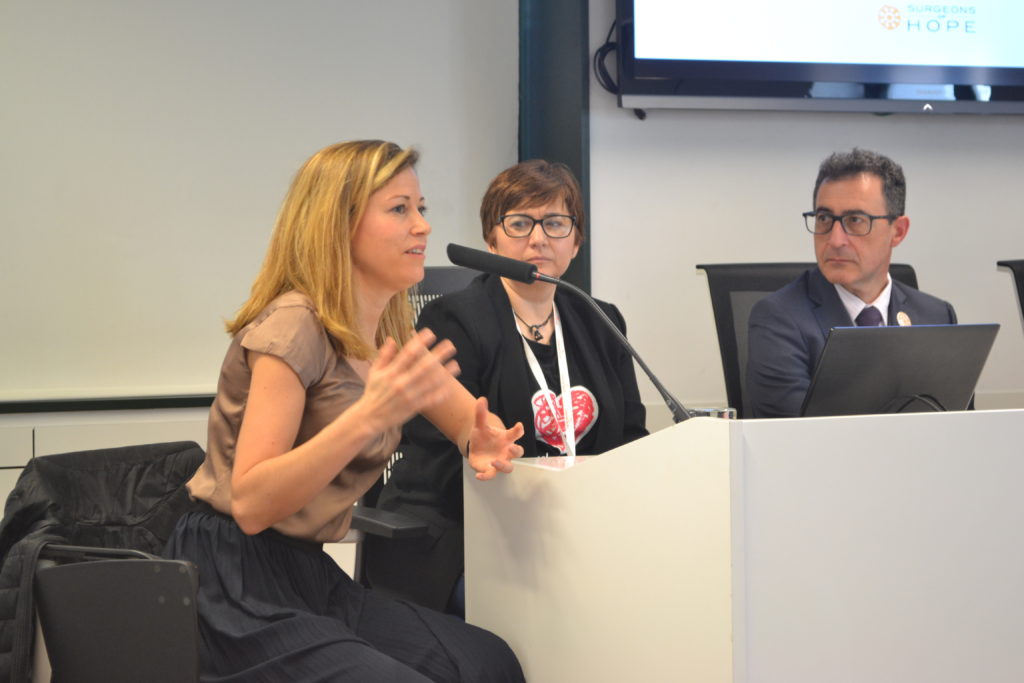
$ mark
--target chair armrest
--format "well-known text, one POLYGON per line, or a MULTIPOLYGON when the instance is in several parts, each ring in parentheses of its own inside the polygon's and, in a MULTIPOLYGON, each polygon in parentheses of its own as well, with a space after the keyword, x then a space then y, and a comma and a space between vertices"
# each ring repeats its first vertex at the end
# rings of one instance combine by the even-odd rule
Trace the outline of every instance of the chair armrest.
POLYGON ((353 510, 351 528, 376 536, 395 539, 415 538, 425 536, 428 530, 428 524, 414 517, 399 513, 361 505, 356 505, 353 510))
POLYGON ((158 556, 138 550, 125 548, 114 548, 47 543, 41 550, 39 556, 39 560, 50 560, 60 564, 99 560, 122 559, 160 559, 158 556))

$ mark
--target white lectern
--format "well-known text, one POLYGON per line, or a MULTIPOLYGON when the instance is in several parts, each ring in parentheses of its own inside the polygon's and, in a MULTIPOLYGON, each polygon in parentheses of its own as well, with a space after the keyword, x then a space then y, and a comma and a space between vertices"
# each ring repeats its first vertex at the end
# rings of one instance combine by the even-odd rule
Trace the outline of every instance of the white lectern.
POLYGON ((1024 410, 827 418, 735 421, 695 418, 564 470, 560 459, 520 461, 513 473, 485 483, 465 478, 467 618, 503 636, 518 654, 530 683, 625 681, 769 682, 774 683, 1024 681, 1024 410))

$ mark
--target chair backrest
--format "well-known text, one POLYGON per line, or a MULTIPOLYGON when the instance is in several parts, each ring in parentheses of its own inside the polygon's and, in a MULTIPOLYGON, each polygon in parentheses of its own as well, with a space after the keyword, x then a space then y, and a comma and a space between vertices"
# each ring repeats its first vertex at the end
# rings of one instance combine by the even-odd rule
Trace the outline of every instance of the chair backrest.
POLYGON ((414 312, 414 318, 418 317, 424 305, 430 301, 443 295, 463 289, 480 273, 476 271, 455 266, 427 266, 425 270, 424 278, 410 293, 410 299, 414 312))
MULTIPOLYGON (((435 266, 425 268, 424 279, 409 293, 410 303, 412 304, 415 322, 425 305, 431 301, 444 295, 464 289, 480 272, 455 266, 435 266)), ((389 477, 393 465, 401 456, 401 452, 396 451, 392 456, 382 476, 369 491, 364 494, 361 504, 372 507, 376 505, 381 490, 389 477)))
MULTIPOLYGON (((353 514, 353 529, 389 539, 424 536, 426 532, 426 525, 419 519, 375 509, 381 492, 390 475, 393 464, 403 457, 401 451, 395 451, 382 475, 363 495, 353 514)), ((415 318, 417 318, 425 305, 430 301, 439 297, 465 288, 479 273, 473 270, 452 266, 426 267, 424 279, 409 294, 415 318)), ((366 556, 360 539, 356 547, 353 578, 366 586, 370 585, 366 569, 366 556)))
MULTIPOLYGON (((748 349, 747 344, 747 324, 752 307, 762 298, 796 279, 801 273, 817 265, 812 262, 701 264, 696 267, 704 271, 707 276, 723 368, 728 405, 737 410, 737 417, 742 418, 744 409, 743 396, 748 349)), ((890 273, 894 279, 917 289, 917 279, 913 268, 906 264, 890 264, 890 273)))
POLYGON ((196 599, 198 580, 195 567, 188 562, 162 559, 139 551, 48 545, 43 549, 35 574, 34 588, 39 622, 46 649, 54 681, 66 683, 102 681, 109 683, 195 683, 199 674, 196 599))
POLYGON ((1024 324, 1024 259, 1019 260, 1002 260, 997 262, 997 265, 1008 269, 1012 272, 1015 282, 1019 305, 1022 318, 1022 324, 1024 324))

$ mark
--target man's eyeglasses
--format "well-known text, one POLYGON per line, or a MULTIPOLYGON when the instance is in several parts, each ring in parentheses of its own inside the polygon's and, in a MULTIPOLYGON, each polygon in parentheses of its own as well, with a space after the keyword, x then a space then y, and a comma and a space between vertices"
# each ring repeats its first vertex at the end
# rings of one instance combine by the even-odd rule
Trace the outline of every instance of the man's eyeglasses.
POLYGON ((805 220, 806 229, 813 234, 821 235, 830 233, 837 221, 847 235, 864 236, 870 233, 874 221, 881 219, 892 220, 898 217, 893 215, 872 215, 861 212, 852 212, 839 216, 823 211, 809 211, 802 214, 805 220))
POLYGON ((550 238, 559 239, 569 236, 575 225, 576 217, 567 215, 549 215, 539 219, 523 214, 509 214, 498 217, 504 233, 511 238, 525 238, 529 236, 536 225, 540 224, 545 235, 550 238))

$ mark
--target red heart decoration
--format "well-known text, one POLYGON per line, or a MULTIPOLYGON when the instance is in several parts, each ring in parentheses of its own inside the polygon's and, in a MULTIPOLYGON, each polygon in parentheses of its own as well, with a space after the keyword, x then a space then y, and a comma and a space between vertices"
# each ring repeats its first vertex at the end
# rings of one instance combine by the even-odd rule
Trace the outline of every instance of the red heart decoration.
MULTIPOLYGON (((534 424, 538 438, 563 452, 567 452, 564 441, 564 416, 561 396, 555 396, 551 390, 538 390, 532 398, 535 419, 534 424)), ((594 395, 585 387, 576 386, 571 388, 571 397, 576 439, 577 443, 589 432, 597 418, 599 411, 594 395)))

